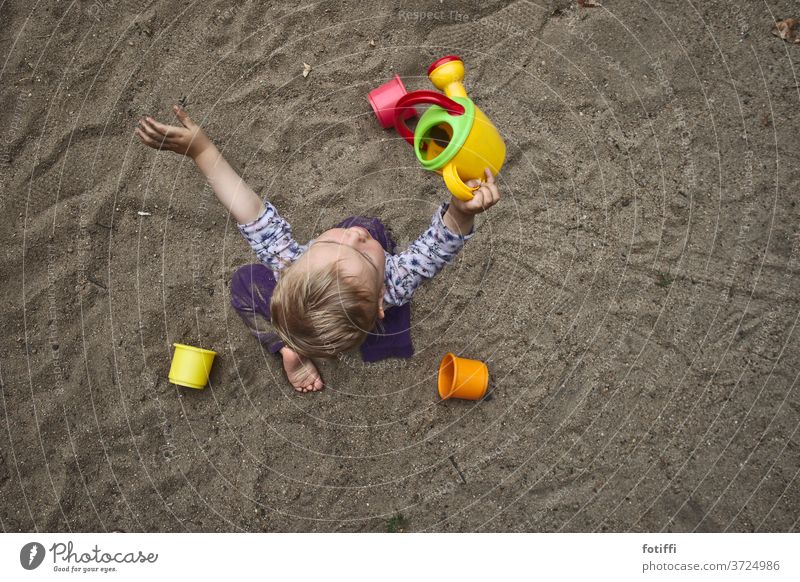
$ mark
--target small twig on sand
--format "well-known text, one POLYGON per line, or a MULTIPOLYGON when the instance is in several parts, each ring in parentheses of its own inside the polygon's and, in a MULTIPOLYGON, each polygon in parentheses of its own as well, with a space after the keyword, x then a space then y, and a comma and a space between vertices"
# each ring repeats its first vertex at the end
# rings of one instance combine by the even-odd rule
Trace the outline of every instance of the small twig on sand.
POLYGON ((466 480, 464 475, 458 466, 454 458, 454 456, 450 455, 449 459, 451 463, 457 472, 462 482, 462 483, 466 484, 466 480))
POLYGON ((103 284, 96 280, 91 276, 87 276, 88 281, 90 282, 99 288, 103 289, 103 290, 107 291, 107 287, 103 284))

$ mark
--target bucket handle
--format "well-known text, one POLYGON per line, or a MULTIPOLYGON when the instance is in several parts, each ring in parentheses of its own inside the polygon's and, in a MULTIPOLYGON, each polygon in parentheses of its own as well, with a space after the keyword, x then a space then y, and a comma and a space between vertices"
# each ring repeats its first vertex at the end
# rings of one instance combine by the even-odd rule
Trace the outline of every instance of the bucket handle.
POLYGON ((394 123, 396 131, 410 144, 414 146, 414 133, 408 128, 403 114, 406 110, 414 105, 425 104, 437 105, 448 111, 452 115, 461 115, 465 113, 465 108, 460 104, 446 96, 438 92, 430 90, 419 90, 407 94, 401 97, 395 105, 395 118, 394 123))

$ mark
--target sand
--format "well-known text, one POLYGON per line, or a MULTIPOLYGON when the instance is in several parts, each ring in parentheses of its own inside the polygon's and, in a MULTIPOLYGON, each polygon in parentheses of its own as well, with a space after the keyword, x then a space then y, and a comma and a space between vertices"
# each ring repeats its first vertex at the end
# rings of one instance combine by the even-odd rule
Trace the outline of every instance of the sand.
POLYGON ((94 0, 50 3, 2 3, 0 226, 3 332, 0 336, 0 529, 7 531, 797 531, 800 512, 798 293, 798 47, 769 34, 774 18, 798 15, 793 1, 605 2, 603 8, 579 9, 576 2, 303 2, 186 3, 94 0), (189 160, 144 148, 132 130, 142 113, 170 120, 169 106, 180 98, 254 189, 274 202, 304 241, 351 214, 371 214, 386 220, 403 246, 415 238, 447 195, 440 178, 417 167, 407 144, 377 125, 365 94, 398 73, 410 89, 431 89, 424 72, 433 59, 453 52, 466 60, 468 93, 502 131, 509 154, 499 180, 504 199, 479 221, 479 232, 452 267, 418 291, 413 304, 414 358, 366 365, 353 353, 320 365, 328 388, 318 395, 297 395, 228 305, 231 272, 256 259, 189 160), (495 397, 486 402, 438 401, 435 385, 437 363, 447 351, 489 362, 495 397), (208 388, 198 392, 166 381, 173 341, 219 351, 208 388))

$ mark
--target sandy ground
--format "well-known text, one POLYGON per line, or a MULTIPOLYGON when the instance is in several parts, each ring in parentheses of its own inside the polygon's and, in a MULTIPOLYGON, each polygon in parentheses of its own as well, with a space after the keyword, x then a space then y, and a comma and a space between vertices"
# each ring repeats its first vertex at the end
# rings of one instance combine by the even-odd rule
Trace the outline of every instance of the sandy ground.
POLYGON ((580 9, 570 1, 409 2, 263 2, 71 1, 27 3, 0 2, 2 127, 0 214, 2 333, 0 337, 0 529, 80 531, 426 531, 797 531, 800 514, 798 287, 800 280, 797 47, 770 35, 773 19, 799 15, 794 1, 604 1, 604 8, 580 9), (134 123, 144 112, 168 119, 170 104, 181 98, 251 185, 275 203, 305 241, 349 214, 382 216, 404 245, 418 235, 445 194, 441 179, 416 167, 410 149, 392 132, 380 130, 366 103, 366 92, 399 72, 410 89, 431 88, 424 71, 435 58, 452 52, 465 58, 469 93, 502 131, 510 152, 500 179, 505 199, 486 216, 458 262, 414 296, 414 358, 366 365, 354 354, 321 365, 329 389, 317 395, 296 395, 229 306, 229 276, 254 256, 189 161, 142 147, 133 137, 134 123), (487 402, 439 402, 434 388, 437 363, 446 351, 489 361, 496 396, 487 402), (219 351, 209 387, 199 392, 170 385, 166 379, 173 341, 219 351))

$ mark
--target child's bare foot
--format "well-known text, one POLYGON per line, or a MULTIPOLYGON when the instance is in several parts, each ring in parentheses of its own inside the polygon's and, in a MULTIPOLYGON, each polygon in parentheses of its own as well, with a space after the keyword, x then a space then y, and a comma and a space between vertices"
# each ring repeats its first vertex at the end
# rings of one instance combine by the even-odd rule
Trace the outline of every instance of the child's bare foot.
POLYGON ((299 355, 288 347, 285 347, 280 350, 283 360, 283 364, 289 381, 295 389, 300 392, 311 392, 321 390, 324 386, 320 375, 312 360, 299 355))

